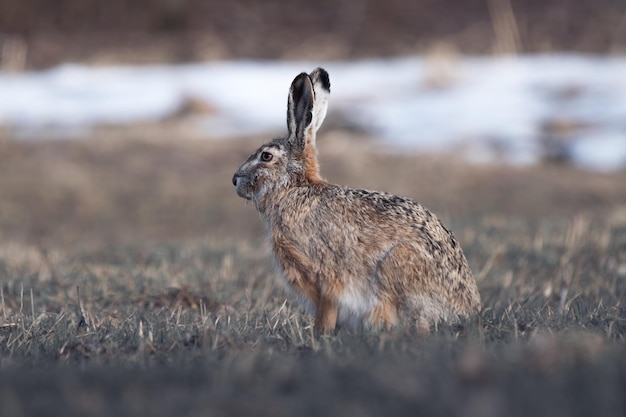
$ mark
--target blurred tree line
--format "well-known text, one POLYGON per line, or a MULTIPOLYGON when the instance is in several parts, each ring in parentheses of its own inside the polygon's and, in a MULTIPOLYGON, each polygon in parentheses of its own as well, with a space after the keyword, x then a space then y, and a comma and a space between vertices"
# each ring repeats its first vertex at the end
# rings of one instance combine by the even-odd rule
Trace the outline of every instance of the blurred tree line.
POLYGON ((180 61, 245 57, 254 58, 346 58, 394 55, 427 51, 433 48, 444 46, 463 53, 534 52, 571 50, 606 53, 626 51, 626 0, 294 0, 290 1, 224 0, 0 0, 0 40, 19 39, 28 50, 28 65, 37 67, 49 65, 64 59, 83 59, 92 57, 95 51, 119 51, 123 58, 123 48, 129 48, 140 54, 147 49, 164 51, 148 59, 180 61))

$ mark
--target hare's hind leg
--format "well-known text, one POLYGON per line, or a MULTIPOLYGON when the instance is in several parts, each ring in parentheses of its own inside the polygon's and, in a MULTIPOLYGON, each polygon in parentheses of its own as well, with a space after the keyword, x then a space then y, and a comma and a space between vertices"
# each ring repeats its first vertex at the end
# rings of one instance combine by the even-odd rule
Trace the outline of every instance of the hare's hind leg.
POLYGON ((419 247, 411 243, 403 243, 396 245, 386 253, 385 257, 378 262, 377 269, 378 279, 384 291, 394 299, 397 310, 402 310, 403 315, 414 316, 423 316, 431 320, 437 320, 447 316, 449 312, 443 301, 445 297, 445 290, 444 285, 431 255, 423 252, 419 247))
POLYGON ((398 324, 398 315, 397 308, 391 300, 383 300, 373 307, 366 322, 366 326, 376 329, 381 328, 389 329, 398 324))

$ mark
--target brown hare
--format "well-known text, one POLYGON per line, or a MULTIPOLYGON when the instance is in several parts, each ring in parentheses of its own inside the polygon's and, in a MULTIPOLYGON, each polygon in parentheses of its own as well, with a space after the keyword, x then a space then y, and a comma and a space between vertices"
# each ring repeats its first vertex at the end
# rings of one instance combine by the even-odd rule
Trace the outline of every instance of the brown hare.
POLYGON ((476 313, 480 308, 480 298, 474 278, 461 248, 454 236, 433 214, 413 200, 381 192, 347 188, 327 182, 320 177, 317 158, 316 133, 325 118, 330 87, 328 73, 319 67, 310 74, 302 73, 293 80, 288 97, 287 122, 288 136, 274 140, 260 147, 239 167, 232 180, 239 196, 253 202, 266 228, 274 255, 286 282, 304 304, 315 311, 315 325, 319 333, 329 333, 339 324, 352 327, 392 327, 402 320, 426 319, 432 322, 443 320, 450 321, 476 313))

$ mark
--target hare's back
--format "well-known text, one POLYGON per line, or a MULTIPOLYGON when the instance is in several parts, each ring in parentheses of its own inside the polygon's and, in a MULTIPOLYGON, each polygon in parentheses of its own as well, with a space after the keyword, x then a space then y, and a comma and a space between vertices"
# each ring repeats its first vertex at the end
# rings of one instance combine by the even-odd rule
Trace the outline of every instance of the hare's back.
POLYGON ((441 222, 438 218, 427 209, 412 199, 382 192, 353 189, 345 189, 345 193, 350 201, 349 205, 360 208, 360 212, 367 213, 367 219, 380 226, 379 232, 392 236, 404 241, 411 237, 419 238, 428 237, 434 246, 447 244, 452 248, 458 247, 458 243, 453 235, 441 222))
POLYGON ((279 221, 308 242, 315 236, 320 238, 323 244, 342 253, 354 251, 354 257, 367 247, 369 259, 375 260, 378 256, 372 252, 385 252, 399 243, 408 243, 414 245, 417 250, 426 254, 437 264, 445 264, 465 274, 471 274, 460 246, 453 234, 446 228, 434 214, 412 199, 382 192, 348 188, 327 184, 314 187, 303 187, 285 204, 284 217, 279 221))

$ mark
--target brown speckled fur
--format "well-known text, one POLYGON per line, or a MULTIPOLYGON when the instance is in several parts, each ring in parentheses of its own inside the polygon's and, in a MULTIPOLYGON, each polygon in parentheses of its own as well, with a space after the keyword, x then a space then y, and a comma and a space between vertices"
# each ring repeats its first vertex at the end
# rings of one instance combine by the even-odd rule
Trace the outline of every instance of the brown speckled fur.
POLYGON ((293 80, 288 99, 288 136, 263 145, 248 158, 234 175, 233 182, 240 196, 253 201, 266 227, 274 254, 286 282, 299 298, 315 309, 317 331, 324 333, 334 330, 337 323, 350 326, 391 327, 402 321, 415 321, 425 317, 428 321, 451 320, 471 315, 480 309, 480 298, 473 276, 460 246, 455 238, 434 215, 413 200, 381 192, 351 189, 329 183, 322 179, 319 173, 315 135, 325 116, 330 86, 327 72, 319 68, 310 74, 302 73, 293 80))

